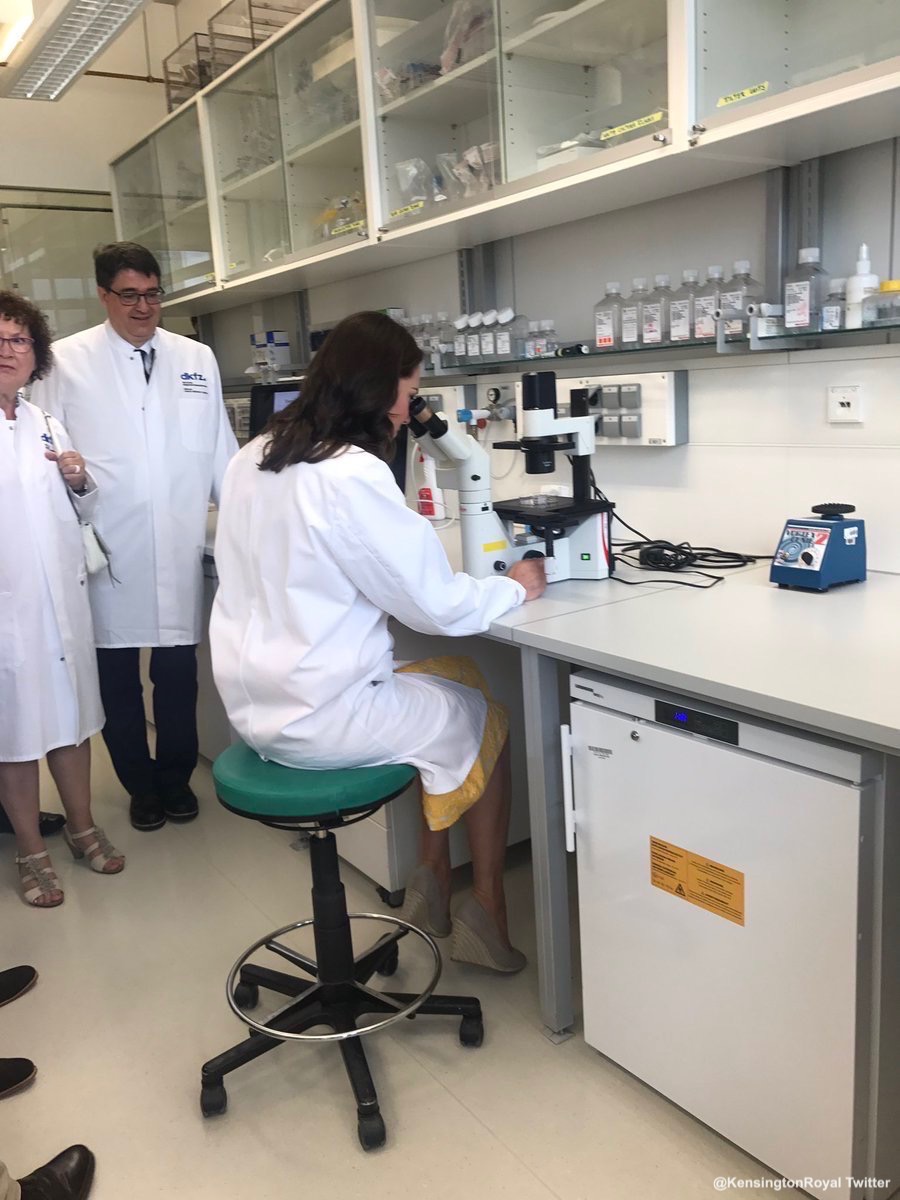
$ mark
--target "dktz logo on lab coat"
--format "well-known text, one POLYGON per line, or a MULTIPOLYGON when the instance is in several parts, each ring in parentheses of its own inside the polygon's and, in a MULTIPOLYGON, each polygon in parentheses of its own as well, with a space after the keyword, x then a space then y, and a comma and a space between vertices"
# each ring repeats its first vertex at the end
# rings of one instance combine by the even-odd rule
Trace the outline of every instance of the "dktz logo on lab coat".
POLYGON ((183 372, 180 377, 183 385, 183 391, 187 394, 193 394, 208 395, 208 385, 206 376, 198 372, 183 372))

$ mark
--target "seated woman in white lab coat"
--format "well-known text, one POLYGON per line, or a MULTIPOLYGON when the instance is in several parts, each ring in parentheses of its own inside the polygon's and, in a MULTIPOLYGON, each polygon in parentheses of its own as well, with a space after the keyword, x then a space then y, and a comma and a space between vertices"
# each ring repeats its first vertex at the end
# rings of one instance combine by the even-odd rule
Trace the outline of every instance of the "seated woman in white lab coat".
POLYGON ((446 657, 398 667, 388 626, 389 615, 421 633, 464 636, 482 632, 502 613, 542 594, 546 583, 540 559, 515 564, 507 576, 479 580, 452 570, 432 524, 408 508, 387 464, 418 387, 422 354, 407 330, 380 313, 363 312, 345 319, 331 332, 316 356, 297 399, 232 460, 225 475, 215 551, 219 585, 210 627, 214 675, 230 721, 247 744, 268 759, 288 765, 317 769, 408 762, 420 771, 425 821, 421 864, 409 882, 403 916, 440 937, 451 933, 448 827, 463 816, 473 860, 473 892, 453 914, 451 956, 510 973, 525 966, 525 957, 509 941, 502 877, 510 806, 508 727, 505 711, 490 698, 472 661, 446 657))
POLYGON ((74 857, 85 860, 93 870, 110 875, 122 871, 125 861, 93 821, 91 810, 89 739, 103 724, 81 533, 76 511, 87 520, 96 498, 96 487, 60 424, 23 399, 19 389, 51 368, 50 331, 40 310, 17 294, 5 291, 0 293, 0 507, 4 522, 0 546, 0 603, 3 627, 0 636, 0 801, 17 836, 17 862, 24 899, 35 907, 54 907, 65 899, 39 832, 39 760, 46 756, 66 812, 65 839, 74 857))

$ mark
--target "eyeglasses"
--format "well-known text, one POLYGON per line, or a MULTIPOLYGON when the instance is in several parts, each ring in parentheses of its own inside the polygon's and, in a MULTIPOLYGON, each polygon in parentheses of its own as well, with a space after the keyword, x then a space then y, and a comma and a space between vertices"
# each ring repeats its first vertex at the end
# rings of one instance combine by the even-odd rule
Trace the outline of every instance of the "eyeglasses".
POLYGON ((116 296, 124 306, 130 307, 136 305, 139 300, 143 300, 149 305, 153 306, 160 302, 165 293, 163 288, 157 287, 141 292, 131 289, 117 291, 111 288, 105 288, 106 291, 116 296))
POLYGON ((0 337, 0 347, 5 345, 9 347, 12 352, 17 355, 23 355, 27 354, 34 344, 34 339, 23 336, 13 336, 11 337, 0 337))

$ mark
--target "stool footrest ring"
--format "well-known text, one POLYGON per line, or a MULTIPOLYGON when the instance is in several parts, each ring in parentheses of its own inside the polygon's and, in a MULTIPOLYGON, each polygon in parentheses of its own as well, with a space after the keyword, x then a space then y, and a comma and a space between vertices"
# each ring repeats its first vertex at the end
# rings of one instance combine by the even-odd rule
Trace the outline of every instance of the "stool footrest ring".
MULTIPOLYGON (((417 936, 431 949, 434 963, 432 974, 427 986, 408 1003, 401 1005, 391 997, 352 980, 347 980, 346 985, 398 1009, 383 1019, 361 1028, 327 1033, 297 1033, 278 1030, 256 1020, 240 1007, 233 996, 241 969, 258 950, 285 934, 313 925, 313 919, 309 918, 285 926, 265 934, 240 955, 229 973, 226 985, 226 996, 230 1007, 237 1017, 252 1030, 272 1038, 285 1041, 338 1042, 360 1037, 376 1032, 404 1018, 411 1017, 434 992, 440 977, 442 966, 440 952, 434 939, 421 929, 397 917, 378 913, 348 913, 349 920, 371 920, 390 925, 417 936)), ((279 1014, 308 1000, 323 985, 314 981, 310 988, 271 1015, 269 1021, 275 1020, 279 1014)))

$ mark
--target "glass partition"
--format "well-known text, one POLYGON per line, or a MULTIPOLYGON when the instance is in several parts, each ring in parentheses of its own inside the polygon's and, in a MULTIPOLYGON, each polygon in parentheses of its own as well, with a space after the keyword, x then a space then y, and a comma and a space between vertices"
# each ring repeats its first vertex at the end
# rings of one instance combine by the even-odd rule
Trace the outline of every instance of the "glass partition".
POLYGON ((900 55, 900 6, 896 0, 858 0, 850 5, 842 0, 755 0, 751 9, 744 0, 719 0, 697 6, 696 46, 697 74, 696 110, 700 121, 737 117, 759 100, 900 55))

